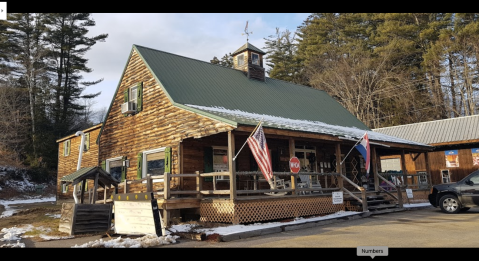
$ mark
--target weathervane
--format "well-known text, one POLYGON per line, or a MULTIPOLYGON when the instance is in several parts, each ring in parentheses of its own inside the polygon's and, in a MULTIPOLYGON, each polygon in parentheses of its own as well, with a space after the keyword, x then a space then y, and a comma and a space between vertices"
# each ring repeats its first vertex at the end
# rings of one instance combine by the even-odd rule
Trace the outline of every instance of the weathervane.
POLYGON ((253 32, 248 32, 248 20, 246 23, 245 30, 244 31, 246 32, 241 35, 245 35, 246 33, 247 37, 247 42, 248 40, 249 34, 251 33, 252 35, 253 32))

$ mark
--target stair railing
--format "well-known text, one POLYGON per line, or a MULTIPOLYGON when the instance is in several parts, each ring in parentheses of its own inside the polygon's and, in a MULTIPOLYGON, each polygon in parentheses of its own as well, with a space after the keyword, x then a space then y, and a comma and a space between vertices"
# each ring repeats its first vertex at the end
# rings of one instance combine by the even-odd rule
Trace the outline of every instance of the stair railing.
POLYGON ((361 198, 360 198, 356 196, 351 192, 343 186, 342 186, 341 190, 347 193, 352 197, 361 203, 362 205, 363 212, 368 212, 368 206, 367 202, 366 191, 364 187, 360 186, 359 186, 344 175, 342 174, 339 175, 343 178, 343 182, 344 180, 348 182, 361 192, 361 198))
POLYGON ((403 208, 402 190, 401 191, 402 186, 401 185, 397 185, 389 181, 385 178, 380 175, 376 175, 383 181, 385 181, 386 184, 392 187, 396 188, 397 192, 397 196, 396 196, 382 187, 380 186, 378 187, 380 191, 384 192, 392 197, 396 200, 398 201, 399 207, 403 208))

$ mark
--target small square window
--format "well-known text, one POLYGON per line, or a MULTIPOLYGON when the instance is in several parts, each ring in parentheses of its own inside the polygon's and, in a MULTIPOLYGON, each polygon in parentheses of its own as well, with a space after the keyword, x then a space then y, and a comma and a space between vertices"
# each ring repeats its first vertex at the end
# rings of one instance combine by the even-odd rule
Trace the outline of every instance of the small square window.
POLYGON ((259 56, 258 54, 254 53, 250 54, 252 55, 252 64, 259 65, 260 65, 259 56))
POLYGON ((237 60, 238 66, 241 66, 245 64, 244 59, 244 54, 240 54, 239 56, 238 54, 237 60))

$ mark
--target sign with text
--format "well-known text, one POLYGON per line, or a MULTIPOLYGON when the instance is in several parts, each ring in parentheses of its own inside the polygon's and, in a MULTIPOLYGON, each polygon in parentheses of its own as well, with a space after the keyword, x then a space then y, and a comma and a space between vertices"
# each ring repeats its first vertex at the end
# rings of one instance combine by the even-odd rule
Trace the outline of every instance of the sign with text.
POLYGON ((413 198, 413 194, 412 189, 406 189, 407 197, 409 198, 413 198))
POLYGON ((290 168, 292 173, 298 173, 300 169, 301 165, 299 159, 296 157, 292 157, 290 160, 290 168))
POLYGON ((335 204, 342 204, 343 202, 343 193, 342 191, 338 191, 336 192, 332 192, 332 203, 335 204))
POLYGON ((114 217, 115 233, 119 234, 136 235, 156 234, 158 236, 165 234, 162 224, 161 216, 159 213, 157 202, 151 193, 126 193, 128 194, 114 195, 114 217))

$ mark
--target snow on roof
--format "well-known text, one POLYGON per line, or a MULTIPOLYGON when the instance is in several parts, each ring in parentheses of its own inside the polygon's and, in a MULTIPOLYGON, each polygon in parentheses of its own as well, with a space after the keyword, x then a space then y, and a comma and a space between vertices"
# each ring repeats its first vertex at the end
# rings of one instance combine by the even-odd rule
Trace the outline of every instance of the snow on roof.
POLYGON ((429 145, 384 134, 370 130, 366 130, 355 127, 348 127, 336 125, 332 125, 317 121, 301 120, 254 113, 237 110, 226 109, 223 107, 209 107, 189 104, 185 104, 186 106, 211 113, 237 122, 243 124, 251 124, 258 123, 262 118, 263 122, 263 126, 274 128, 308 132, 331 135, 348 139, 360 139, 367 131, 369 140, 389 142, 416 145, 430 147, 429 145))

